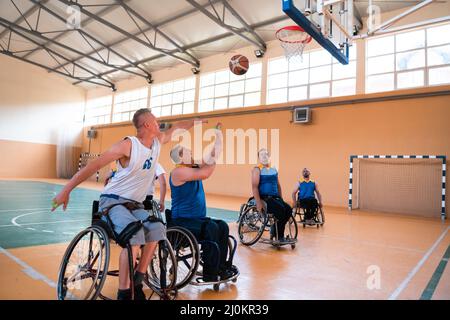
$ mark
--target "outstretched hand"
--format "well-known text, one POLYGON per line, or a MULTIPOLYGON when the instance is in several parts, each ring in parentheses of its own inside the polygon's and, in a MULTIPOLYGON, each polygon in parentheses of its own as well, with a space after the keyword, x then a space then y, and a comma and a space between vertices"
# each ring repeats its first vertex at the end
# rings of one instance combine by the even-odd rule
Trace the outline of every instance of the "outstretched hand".
POLYGON ((52 207, 51 212, 55 211, 62 203, 63 207, 64 212, 65 211, 69 202, 69 194, 63 191, 62 191, 52 199, 52 207))

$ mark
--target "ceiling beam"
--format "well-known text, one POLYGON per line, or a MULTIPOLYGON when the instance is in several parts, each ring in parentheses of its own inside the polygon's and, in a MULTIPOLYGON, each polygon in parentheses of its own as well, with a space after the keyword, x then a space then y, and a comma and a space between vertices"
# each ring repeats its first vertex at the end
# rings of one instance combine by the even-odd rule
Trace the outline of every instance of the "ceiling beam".
MULTIPOLYGON (((24 21, 24 19, 25 19, 31 16, 38 8, 34 6, 33 6, 17 19, 13 22, 16 24, 18 24, 24 21)), ((7 34, 8 30, 7 28, 0 33, 0 39, 4 37, 7 34)), ((45 4, 45 3, 49 1, 50 0, 42 0, 41 2, 45 4)))
MULTIPOLYGON (((94 49, 91 44, 86 38, 86 37, 90 39, 108 50, 116 55, 129 64, 135 64, 131 60, 115 50, 108 46, 103 43, 102 41, 81 29, 73 29, 74 32, 78 32, 88 44, 93 48, 95 52, 101 59, 100 63, 108 67, 113 68, 121 68, 115 65, 111 64, 107 61, 99 54, 99 50, 94 49)), ((30 1, 57 19, 64 23, 66 20, 61 16, 44 5, 41 4, 39 0, 28 0, 30 1)), ((143 68, 138 65, 135 65, 135 69, 136 68, 143 72, 143 74, 138 73, 134 72, 130 72, 135 75, 146 78, 149 82, 151 80, 151 76, 149 72, 143 68)), ((84 54, 83 57, 90 56, 91 58, 91 54, 84 54)), ((118 69, 129 73, 129 71, 122 69, 118 69)), ((98 62, 97 58, 95 61, 98 62)))
MULTIPOLYGON (((177 48, 180 53, 187 55, 198 65, 200 65, 200 63, 198 59, 185 50, 171 38, 163 32, 157 27, 151 23, 141 15, 128 5, 122 0, 116 0, 124 9, 129 15, 130 13, 133 15, 143 22, 150 30, 154 30, 154 32, 160 35, 169 42, 175 47, 177 48)), ((145 33, 142 31, 141 29, 141 33, 145 33)))
MULTIPOLYGON (((63 69, 67 72, 63 72, 54 68, 24 58, 16 55, 16 53, 9 49, 5 49, 1 53, 32 64, 38 66, 47 70, 51 70, 57 73, 71 78, 76 80, 89 82, 102 85, 101 83, 90 81, 93 79, 97 79, 103 81, 109 85, 103 84, 103 85, 112 88, 114 90, 116 86, 112 82, 100 75, 95 74, 94 72, 83 66, 77 63, 73 63, 73 72, 71 73, 65 69, 63 69), (79 77, 75 76, 75 68, 78 68, 90 74, 93 78, 86 79, 79 77)), ((43 44, 41 44, 29 36, 17 30, 12 26, 7 24, 0 21, 0 25, 6 28, 11 32, 36 45, 40 47, 48 53, 52 58, 56 60, 55 56, 59 58, 67 61, 68 58, 50 48, 47 47, 43 44)))
MULTIPOLYGON (((251 28, 243 19, 243 18, 239 16, 235 10, 229 11, 245 26, 241 29, 231 26, 227 24, 222 20, 218 17, 214 15, 199 4, 194 0, 185 0, 190 4, 201 12, 217 24, 223 28, 227 30, 240 37, 251 44, 255 46, 262 51, 266 51, 266 45, 265 43, 251 28), (250 33, 257 39, 255 40, 243 34, 243 31, 251 32, 250 33), (243 30, 242 32, 238 30, 243 30)), ((220 2, 222 2, 227 9, 232 7, 224 0, 220 2)))
MULTIPOLYGON (((197 8, 193 8, 186 11, 155 24, 154 27, 158 28, 175 21, 197 12, 197 8)), ((113 47, 122 43, 130 39, 126 36, 125 36, 109 44, 109 47, 113 47)), ((211 4, 213 4, 222 1, 220 0, 212 0, 207 4, 204 6, 207 7, 211 4)), ((143 28, 143 32, 147 32, 153 29, 152 27, 148 27, 144 29, 143 28)), ((77 61, 83 58, 84 57, 80 56, 76 58, 71 61, 77 61)), ((141 33, 141 31, 137 32, 132 34, 138 37, 141 33)), ((90 55, 95 53, 96 51, 94 50, 86 54, 90 55)), ((59 66, 64 68, 65 63, 59 66)), ((165 55, 157 55, 160 57, 165 57, 165 55)), ((173 52, 176 53, 175 49, 173 52)))
MULTIPOLYGON (((109 5, 104 9, 100 10, 97 14, 97 15, 101 16, 105 15, 111 11, 115 9, 116 5, 109 5)), ((57 40, 64 36, 68 34, 71 30, 67 30, 59 34, 52 39, 57 40)), ((87 25, 94 21, 94 20, 88 17, 88 18, 83 21, 81 21, 81 25, 87 25)), ((35 49, 23 57, 26 58, 34 53, 40 49, 38 48, 35 49)), ((46 4, 47 1, 48 3, 48 0, 43 0, 39 2, 43 3, 41 4, 46 4)), ((130 0, 123 0, 127 2, 132 1, 130 0)), ((46 43, 47 46, 50 43, 46 43)))
MULTIPOLYGON (((136 72, 128 70, 130 66, 128 64, 126 68, 121 66, 114 66, 107 63, 103 61, 86 54, 66 45, 56 41, 53 39, 48 38, 39 32, 34 30, 31 30, 15 24, 1 17, 0 16, 0 20, 4 25, 8 25, 11 28, 27 33, 49 43, 56 45, 64 49, 72 52, 76 54, 81 55, 85 58, 114 69, 116 71, 122 71, 146 78, 146 76, 136 72)), ((132 64, 131 67, 136 67, 135 64, 132 64)))
MULTIPOLYGON (((183 49, 188 50, 218 41, 236 35, 232 32, 228 32, 221 35, 216 36, 183 46, 183 49)), ((283 15, 270 19, 251 25, 250 25, 253 29, 257 29, 276 23, 286 20, 291 19, 287 16, 283 15)), ((165 55, 156 55, 151 57, 148 57, 136 62, 141 64, 145 63, 162 58, 165 55)), ((112 70, 111 71, 107 71, 100 74, 101 75, 108 75, 116 71, 112 70)), ((242 32, 246 29, 242 28, 238 31, 242 32)), ((79 82, 73 83, 78 84, 79 82)))
POLYGON ((92 18, 98 22, 108 27, 113 30, 124 35, 137 42, 147 47, 152 50, 160 52, 166 55, 185 63, 189 64, 195 67, 200 66, 195 62, 176 55, 176 54, 172 53, 168 50, 159 48, 149 42, 147 42, 120 28, 114 24, 98 16, 83 8, 83 6, 78 3, 71 0, 57 0, 60 2, 69 6, 71 5, 78 6, 80 10, 83 14, 92 18))

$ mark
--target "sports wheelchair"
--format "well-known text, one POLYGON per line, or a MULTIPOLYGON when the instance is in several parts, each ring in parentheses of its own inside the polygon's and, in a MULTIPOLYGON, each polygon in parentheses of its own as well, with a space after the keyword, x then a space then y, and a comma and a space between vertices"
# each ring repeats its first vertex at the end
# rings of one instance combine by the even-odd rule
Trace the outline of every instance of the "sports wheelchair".
POLYGON ((306 225, 311 226, 317 226, 317 228, 324 225, 325 221, 325 217, 321 207, 317 205, 314 211, 314 215, 311 219, 307 219, 305 218, 306 214, 306 208, 302 207, 299 200, 297 200, 295 208, 293 210, 293 214, 295 218, 298 214, 300 221, 299 219, 298 223, 303 224, 303 228, 307 227, 306 226, 306 225))
POLYGON ((198 241, 192 232, 183 227, 174 225, 171 218, 171 210, 167 209, 165 211, 167 226, 167 237, 173 249, 178 267, 175 286, 177 290, 182 288, 189 284, 196 286, 212 285, 215 292, 220 290, 220 285, 231 281, 235 283, 240 274, 239 269, 232 264, 237 245, 237 240, 229 234, 228 245, 227 265, 234 274, 229 278, 212 282, 207 282, 203 280, 203 261, 202 257, 203 253, 202 247, 206 244, 212 245, 215 250, 220 251, 217 243, 211 241, 205 240, 198 241))
POLYGON ((261 239, 262 243, 270 244, 278 248, 289 244, 293 250, 296 245, 298 233, 298 229, 297 224, 293 216, 291 216, 286 224, 285 237, 287 241, 282 242, 278 241, 278 228, 276 223, 277 219, 273 214, 267 212, 267 204, 263 201, 264 208, 263 208, 262 212, 258 212, 255 199, 252 197, 248 199, 247 203, 242 204, 240 209, 238 221, 238 232, 241 243, 247 246, 251 246, 261 239), (271 236, 270 238, 262 237, 265 231, 269 232, 273 225, 275 229, 275 235, 274 240, 271 236))
MULTIPOLYGON (((151 210, 148 218, 142 221, 132 222, 118 235, 114 230, 108 215, 109 211, 114 205, 101 212, 98 211, 99 202, 94 200, 92 210, 92 221, 90 226, 76 235, 67 248, 60 266, 57 287, 57 296, 59 300, 73 299, 82 300, 94 300, 98 298, 105 300, 113 300, 101 293, 107 276, 118 276, 119 270, 109 270, 110 250, 110 239, 114 240, 120 246, 128 251, 129 274, 132 291, 132 298, 134 298, 134 270, 137 264, 133 265, 132 253, 129 241, 143 226, 146 221, 162 221, 156 206, 153 207, 157 210, 151 210), (106 217, 107 222, 101 220, 102 216, 106 217)), ((162 299, 167 300, 175 299, 177 294, 175 283, 177 275, 177 261, 169 241, 161 240, 158 244, 153 257, 148 267, 144 282, 149 287, 162 299)), ((122 204, 130 210, 136 209, 131 202, 122 204)))

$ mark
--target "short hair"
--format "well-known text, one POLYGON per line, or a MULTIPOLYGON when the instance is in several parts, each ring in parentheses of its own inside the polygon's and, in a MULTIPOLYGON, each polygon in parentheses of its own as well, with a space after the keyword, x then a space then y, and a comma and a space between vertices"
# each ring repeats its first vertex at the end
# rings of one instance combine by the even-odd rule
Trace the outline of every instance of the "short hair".
POLYGON ((140 121, 141 116, 147 113, 150 114, 152 114, 151 113, 150 109, 146 108, 141 108, 134 113, 132 121, 136 129, 137 129, 141 126, 140 121))
POLYGON ((170 157, 175 164, 180 164, 182 161, 180 154, 182 150, 182 146, 178 144, 171 149, 170 153, 170 157))
POLYGON ((270 157, 270 153, 269 150, 265 148, 261 148, 258 152, 257 155, 259 156, 262 151, 266 151, 269 155, 270 157))

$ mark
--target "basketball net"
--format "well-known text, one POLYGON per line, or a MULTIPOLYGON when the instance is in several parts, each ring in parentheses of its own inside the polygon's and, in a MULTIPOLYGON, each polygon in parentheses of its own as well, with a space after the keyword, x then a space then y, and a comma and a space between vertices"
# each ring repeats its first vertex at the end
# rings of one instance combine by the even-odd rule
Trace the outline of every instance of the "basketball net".
POLYGON ((276 36, 285 52, 285 56, 289 63, 291 59, 303 61, 303 52, 306 45, 312 41, 312 37, 299 26, 287 26, 280 29, 276 32, 276 36))

